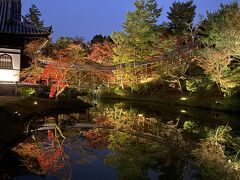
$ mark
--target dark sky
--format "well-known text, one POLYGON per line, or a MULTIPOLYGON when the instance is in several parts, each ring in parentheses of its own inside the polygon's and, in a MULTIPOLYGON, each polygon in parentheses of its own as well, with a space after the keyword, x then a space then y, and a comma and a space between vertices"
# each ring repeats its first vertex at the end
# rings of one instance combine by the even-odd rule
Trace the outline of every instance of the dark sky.
MULTIPOLYGON (((125 20, 125 14, 129 11, 134 10, 133 0, 22 0, 22 15, 25 15, 32 4, 35 4, 40 10, 42 14, 42 18, 45 22, 45 26, 53 26, 54 32, 52 36, 54 40, 62 36, 79 37, 83 37, 87 41, 91 40, 94 35, 99 34, 106 35, 110 35, 112 31, 122 31, 122 25, 125 20)), ((233 0, 194 0, 194 2, 197 6, 197 15, 195 21, 196 23, 198 18, 198 14, 205 15, 207 10, 210 11, 216 11, 221 3, 229 3, 233 0)), ((163 7, 163 12, 160 18, 159 17, 159 22, 168 21, 166 17, 169 10, 169 6, 176 0, 157 0, 159 7, 163 7)))

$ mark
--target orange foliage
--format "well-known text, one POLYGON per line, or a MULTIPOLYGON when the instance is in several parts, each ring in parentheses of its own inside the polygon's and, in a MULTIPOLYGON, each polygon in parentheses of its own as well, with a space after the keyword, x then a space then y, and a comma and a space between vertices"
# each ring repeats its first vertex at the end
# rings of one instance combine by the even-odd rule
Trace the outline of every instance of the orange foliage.
MULTIPOLYGON (((94 148, 105 148, 110 143, 109 136, 109 130, 105 128, 103 129, 98 129, 94 130, 94 129, 87 131, 83 131, 83 134, 86 139, 86 144, 94 148)), ((106 117, 104 118, 97 118, 95 119, 95 123, 98 125, 102 125, 108 127, 112 127, 112 125, 111 121, 107 118, 106 117)))
POLYGON ((111 42, 105 41, 106 42, 93 44, 90 47, 91 52, 88 56, 87 59, 94 61, 98 63, 105 64, 111 64, 111 61, 113 57, 113 44, 111 42))

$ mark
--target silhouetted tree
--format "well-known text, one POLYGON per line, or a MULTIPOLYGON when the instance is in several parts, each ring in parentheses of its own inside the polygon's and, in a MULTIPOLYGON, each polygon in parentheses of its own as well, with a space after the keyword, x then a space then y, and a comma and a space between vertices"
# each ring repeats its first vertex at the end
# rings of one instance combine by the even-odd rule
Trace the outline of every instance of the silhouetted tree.
POLYGON ((105 39, 101 34, 97 34, 99 35, 96 35, 92 38, 91 43, 92 44, 99 43, 103 43, 105 39))
POLYGON ((113 42, 113 41, 110 36, 103 36, 100 34, 96 35, 95 35, 90 42, 90 44, 102 43, 106 41, 113 42))
POLYGON ((33 4, 31 7, 30 9, 29 7, 29 11, 25 16, 21 17, 23 18, 23 22, 36 27, 43 27, 44 21, 42 21, 40 20, 41 14, 40 10, 33 4))
POLYGON ((174 2, 170 8, 170 12, 168 12, 168 16, 167 16, 170 21, 169 25, 170 30, 175 34, 183 34, 183 33, 191 31, 193 24, 193 20, 195 16, 195 13, 196 5, 194 5, 192 0, 185 2, 174 2))

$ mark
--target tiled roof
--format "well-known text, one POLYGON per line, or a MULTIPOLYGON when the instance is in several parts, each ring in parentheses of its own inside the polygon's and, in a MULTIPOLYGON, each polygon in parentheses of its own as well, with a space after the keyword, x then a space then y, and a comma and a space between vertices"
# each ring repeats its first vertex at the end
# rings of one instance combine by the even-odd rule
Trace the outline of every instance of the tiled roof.
POLYGON ((51 28, 39 28, 26 24, 21 21, 21 0, 0 0, 0 34, 4 33, 9 34, 29 35, 50 35, 51 33, 51 28))

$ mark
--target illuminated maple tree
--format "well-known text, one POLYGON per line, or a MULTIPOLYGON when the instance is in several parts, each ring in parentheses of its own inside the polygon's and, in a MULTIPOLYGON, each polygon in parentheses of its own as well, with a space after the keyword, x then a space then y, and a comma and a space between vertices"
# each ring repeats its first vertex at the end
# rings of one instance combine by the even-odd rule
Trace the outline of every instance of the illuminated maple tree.
POLYGON ((69 81, 72 79, 75 74, 76 73, 70 73, 70 72, 75 70, 74 65, 83 61, 85 50, 81 45, 75 44, 70 44, 66 47, 68 48, 61 49, 55 52, 56 54, 56 58, 52 58, 48 61, 48 65, 45 67, 41 77, 42 81, 43 80, 49 85, 51 86, 50 90, 49 97, 55 97, 57 98, 65 89, 69 85, 69 81))
POLYGON ((113 43, 112 43, 108 41, 104 41, 103 43, 95 43, 90 46, 91 53, 87 56, 87 59, 89 59, 101 64, 107 65, 112 64, 113 56, 113 47, 114 47, 113 43))

